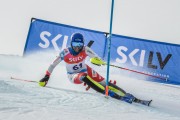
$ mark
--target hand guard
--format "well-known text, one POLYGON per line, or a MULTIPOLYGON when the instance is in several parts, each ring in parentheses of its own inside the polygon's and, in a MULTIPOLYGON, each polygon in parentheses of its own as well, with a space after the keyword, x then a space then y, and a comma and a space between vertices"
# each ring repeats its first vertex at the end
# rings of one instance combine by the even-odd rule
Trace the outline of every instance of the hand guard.
POLYGON ((95 58, 91 58, 90 61, 91 63, 99 66, 103 65, 107 65, 106 64, 104 61, 97 57, 93 57, 95 58))
POLYGON ((50 76, 49 75, 45 75, 44 78, 42 78, 39 82, 39 86, 44 87, 45 87, 48 82, 50 76))

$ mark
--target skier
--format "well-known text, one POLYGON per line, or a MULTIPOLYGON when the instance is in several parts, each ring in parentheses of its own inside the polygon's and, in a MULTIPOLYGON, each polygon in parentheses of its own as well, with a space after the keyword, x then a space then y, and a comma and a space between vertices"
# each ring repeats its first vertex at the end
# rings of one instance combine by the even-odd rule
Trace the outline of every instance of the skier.
MULTIPOLYGON (((90 88, 92 88, 98 92, 105 94, 105 79, 99 74, 86 64, 85 65, 85 60, 88 55, 91 59, 91 62, 95 64, 97 63, 100 64, 104 64, 105 62, 101 60, 95 52, 87 46, 84 46, 84 36, 80 33, 75 33, 71 35, 71 40, 70 44, 71 46, 62 50, 57 57, 49 67, 44 77, 39 81, 39 85, 43 87, 45 87, 48 82, 49 79, 54 68, 63 60, 65 61, 66 65, 67 72, 68 78, 72 83, 77 84, 81 84, 83 83, 88 85, 89 86, 85 89, 87 90, 90 88)), ((109 82, 109 92, 108 90, 109 96, 110 96, 116 99, 128 102, 129 103, 135 102, 144 104, 149 106, 150 102, 145 101, 141 100, 138 99, 131 94, 127 93, 122 89, 116 85, 116 81, 114 81, 114 83, 109 82)))

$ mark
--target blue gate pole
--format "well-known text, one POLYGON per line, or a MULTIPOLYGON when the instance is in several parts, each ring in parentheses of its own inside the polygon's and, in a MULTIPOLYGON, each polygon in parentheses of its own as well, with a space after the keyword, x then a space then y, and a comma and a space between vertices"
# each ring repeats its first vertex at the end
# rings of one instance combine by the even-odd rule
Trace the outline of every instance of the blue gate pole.
POLYGON ((112 0, 111 7, 110 23, 109 35, 108 40, 108 54, 107 67, 106 80, 106 94, 105 92, 106 96, 108 96, 108 88, 109 76, 110 62, 110 57, 111 45, 111 41, 112 29, 113 15, 114 4, 114 0, 112 0))

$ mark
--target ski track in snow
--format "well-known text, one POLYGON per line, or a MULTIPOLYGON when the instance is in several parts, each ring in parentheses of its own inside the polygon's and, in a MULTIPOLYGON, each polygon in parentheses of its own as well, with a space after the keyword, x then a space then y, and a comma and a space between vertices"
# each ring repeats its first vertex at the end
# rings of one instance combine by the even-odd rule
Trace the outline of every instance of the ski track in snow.
MULTIPOLYGON (((180 91, 179 86, 175 87, 165 85, 157 83, 150 82, 142 80, 134 80, 134 79, 121 76, 121 80, 117 82, 122 88, 140 98, 145 99, 153 99, 152 106, 150 107, 145 106, 138 104, 130 104, 110 98, 106 98, 102 95, 91 90, 87 92, 85 92, 83 85, 73 85, 67 80, 65 70, 58 68, 62 67, 65 69, 64 65, 60 63, 59 67, 55 70, 51 79, 47 85, 56 89, 45 87, 40 87, 35 83, 31 83, 13 80, 9 76, 15 75, 18 77, 26 78, 34 80, 38 80, 43 76, 45 71, 49 64, 53 59, 52 54, 50 56, 42 54, 41 58, 37 58, 36 59, 37 55, 32 56, 29 58, 23 58, 15 56, 0 56, 1 61, 0 62, 0 114, 0 120, 30 120, 34 119, 39 120, 76 120, 74 119, 83 120, 113 120, 117 119, 130 120, 180 120, 180 91), (48 60, 43 60, 48 57, 52 57, 48 60), (56 80, 61 78, 66 80, 56 80), (59 70, 63 72, 59 73, 59 70)), ((114 73, 109 76, 118 81, 119 75, 114 73)), ((115 72, 119 73, 119 70, 115 70, 115 72)), ((100 69, 100 72, 105 71, 100 69)))

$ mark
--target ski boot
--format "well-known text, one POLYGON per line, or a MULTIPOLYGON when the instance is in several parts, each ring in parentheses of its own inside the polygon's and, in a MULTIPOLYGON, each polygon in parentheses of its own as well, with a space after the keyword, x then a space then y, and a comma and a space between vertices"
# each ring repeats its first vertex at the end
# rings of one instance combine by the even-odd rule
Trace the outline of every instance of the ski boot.
POLYGON ((122 97, 121 100, 131 104, 135 99, 135 98, 132 94, 126 93, 125 96, 122 97))

